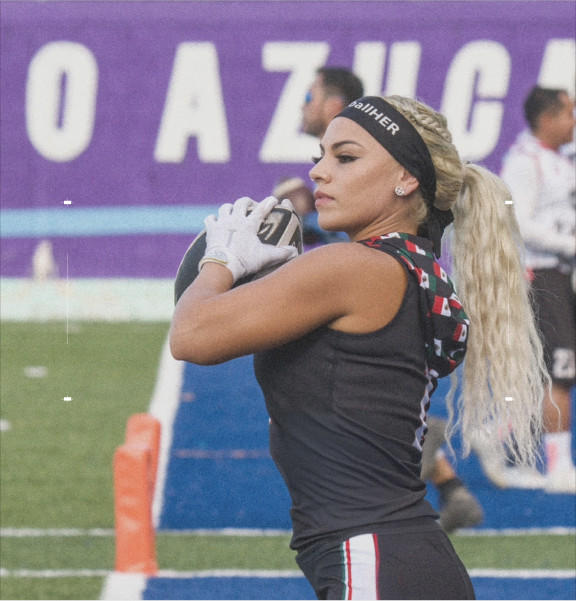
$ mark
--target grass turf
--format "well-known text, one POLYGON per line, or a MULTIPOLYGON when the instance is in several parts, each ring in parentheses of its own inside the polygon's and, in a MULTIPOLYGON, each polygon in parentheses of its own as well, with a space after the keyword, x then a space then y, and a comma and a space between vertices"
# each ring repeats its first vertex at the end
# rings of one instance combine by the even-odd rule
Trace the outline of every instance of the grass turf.
POLYGON ((1 434, 1 485, 0 492, 2 525, 13 527, 113 527, 112 461, 115 448, 123 441, 126 419, 133 413, 147 410, 154 384, 161 347, 167 331, 167 323, 82 323, 74 326, 67 337, 65 323, 26 324, 3 322, 1 374, 2 418, 10 423, 11 429, 1 434), (28 377, 26 369, 40 366, 47 369, 45 377, 28 377), (72 397, 72 401, 63 401, 66 396, 72 397))
MULTIPOLYGON (((294 559, 294 552, 289 549, 289 536, 254 537, 175 535, 158 533, 157 538, 157 552, 159 569, 186 571, 220 569, 249 569, 288 570, 297 569, 294 559)), ((573 537, 569 535, 554 535, 485 537, 453 535, 451 539, 458 553, 468 569, 486 568, 501 569, 573 569, 576 564, 576 550, 573 537)), ((112 570, 114 566, 114 537, 75 536, 71 537, 55 537, 5 538, 2 543, 2 567, 6 569, 53 569, 105 569, 112 570)))
POLYGON ((77 578, 4 578, 0 588, 0 598, 8 600, 29 600, 33 599, 52 600, 60 600, 99 599, 103 583, 103 579, 99 577, 77 578))
MULTIPOLYGON (((2 359, 0 377, 2 400, 2 419, 10 421, 11 429, 0 436, 1 454, 1 526, 6 527, 69 528, 109 528, 113 526, 112 458, 114 450, 123 440, 126 420, 133 412, 146 411, 152 393, 161 347, 169 325, 165 323, 83 323, 66 328, 64 323, 23 324, 1 323, 2 359), (24 371, 31 366, 47 367, 45 378, 30 378, 24 371), (73 397, 71 402, 62 400, 66 396, 73 397)), ((159 534, 157 538, 159 569, 198 570, 230 568, 243 569, 297 569, 287 537, 206 537, 159 534)), ((453 536, 454 545, 468 568, 529 569, 572 569, 576 562, 576 549, 571 536, 473 537, 453 536)), ((114 569, 114 537, 81 537, 4 538, 1 549, 2 567, 9 570, 28 569, 114 569)), ((0 595, 1 599, 98 599, 101 591, 102 577, 26 578, 6 576, 2 581, 0 595)))
MULTIPOLYGON (((196 570, 223 569, 227 568, 283 570, 297 569, 294 559, 294 552, 289 549, 289 537, 224 537, 218 536, 204 537, 159 535, 157 545, 159 563, 160 569, 196 570)), ((468 569, 481 568, 508 569, 573 569, 576 564, 576 551, 573 536, 532 536, 480 537, 460 536, 454 535, 451 539, 458 553, 468 569)))

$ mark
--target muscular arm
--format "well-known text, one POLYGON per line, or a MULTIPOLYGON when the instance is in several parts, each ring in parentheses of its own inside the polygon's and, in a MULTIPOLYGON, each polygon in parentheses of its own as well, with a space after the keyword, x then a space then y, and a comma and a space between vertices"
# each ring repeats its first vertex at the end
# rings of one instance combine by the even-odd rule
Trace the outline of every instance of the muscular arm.
POLYGON ((226 267, 214 264, 207 264, 194 282, 182 296, 176 307, 170 334, 171 349, 175 358, 201 364, 219 363, 238 356, 274 347, 298 338, 324 324, 343 331, 361 333, 378 329, 390 321, 400 306, 406 285, 406 273, 394 258, 352 242, 322 247, 298 257, 260 280, 231 289, 232 279, 226 267))

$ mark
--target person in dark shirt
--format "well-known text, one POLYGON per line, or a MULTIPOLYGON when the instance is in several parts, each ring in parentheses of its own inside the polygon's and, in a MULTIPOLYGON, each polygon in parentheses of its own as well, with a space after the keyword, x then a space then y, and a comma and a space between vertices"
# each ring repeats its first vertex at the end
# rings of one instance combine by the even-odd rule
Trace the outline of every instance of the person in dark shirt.
POLYGON ((416 100, 395 96, 384 98, 368 96, 354 101, 332 120, 322 139, 319 156, 310 172, 321 228, 346 233, 351 242, 328 244, 298 256, 294 248, 262 244, 256 235, 263 219, 279 201, 272 196, 259 203, 244 196, 206 219, 207 243, 199 274, 176 305, 170 335, 171 354, 177 359, 210 365, 254 352, 256 374, 270 412, 270 449, 292 498, 293 547, 298 553, 296 559, 320 599, 474 599, 471 581, 425 497, 426 490, 420 474, 427 413, 438 379, 454 371, 466 359, 454 426, 461 430, 464 453, 469 452, 471 433, 481 430, 526 464, 535 462, 542 417, 539 403, 549 380, 522 272, 517 224, 507 202, 509 192, 498 177, 481 167, 461 162, 442 116, 416 100), (438 261, 443 228, 454 219, 453 256, 458 292, 438 261), (235 287, 237 280, 277 263, 279 267, 267 275, 235 287), (502 429, 512 434, 502 441, 502 429))

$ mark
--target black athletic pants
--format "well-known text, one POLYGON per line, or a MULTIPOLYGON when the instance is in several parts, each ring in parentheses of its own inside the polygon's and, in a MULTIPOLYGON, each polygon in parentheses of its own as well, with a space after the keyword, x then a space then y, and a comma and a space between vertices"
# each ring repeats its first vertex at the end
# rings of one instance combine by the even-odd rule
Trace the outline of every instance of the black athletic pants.
POLYGON ((314 589, 319 599, 430 599, 475 599, 474 591, 469 577, 447 536, 432 518, 421 518, 409 525, 378 527, 376 532, 358 535, 343 539, 334 538, 329 541, 319 541, 306 547, 297 554, 297 562, 314 589))

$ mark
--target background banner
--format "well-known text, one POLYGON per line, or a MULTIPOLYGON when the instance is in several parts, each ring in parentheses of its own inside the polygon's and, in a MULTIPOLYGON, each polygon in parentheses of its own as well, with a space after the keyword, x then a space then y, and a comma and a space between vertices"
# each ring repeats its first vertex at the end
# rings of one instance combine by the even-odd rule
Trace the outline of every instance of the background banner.
POLYGON ((269 194, 278 178, 295 175, 306 177, 319 143, 299 131, 300 110, 316 69, 324 64, 353 68, 363 80, 367 93, 413 95, 446 114, 461 156, 498 171, 504 151, 523 127, 522 101, 534 83, 574 90, 574 3, 565 1, 357 2, 99 2, 2 2, 1 126, 2 276, 23 277, 32 274, 32 258, 41 240, 48 240, 61 276, 65 267, 71 277, 172 277, 189 242, 213 207, 246 194, 258 200, 269 194))

